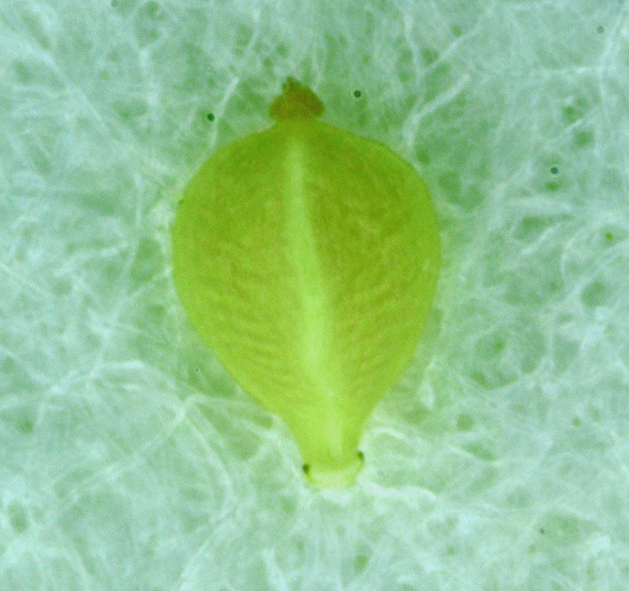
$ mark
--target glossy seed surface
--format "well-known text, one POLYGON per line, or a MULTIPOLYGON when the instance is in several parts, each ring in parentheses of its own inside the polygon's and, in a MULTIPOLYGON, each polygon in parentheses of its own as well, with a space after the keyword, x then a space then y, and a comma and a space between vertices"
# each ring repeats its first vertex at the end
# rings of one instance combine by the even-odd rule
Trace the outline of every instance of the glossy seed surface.
POLYGON ((246 137, 216 152, 199 170, 185 190, 173 228, 174 277, 179 296, 193 326, 244 390, 287 423, 296 437, 309 481, 324 486, 347 486, 354 482, 364 462, 358 447, 364 424, 374 407, 411 360, 431 307, 440 266, 440 244, 436 215, 424 183, 412 167, 384 145, 316 120, 324 108, 313 92, 290 78, 269 112, 277 123, 267 130, 246 137))

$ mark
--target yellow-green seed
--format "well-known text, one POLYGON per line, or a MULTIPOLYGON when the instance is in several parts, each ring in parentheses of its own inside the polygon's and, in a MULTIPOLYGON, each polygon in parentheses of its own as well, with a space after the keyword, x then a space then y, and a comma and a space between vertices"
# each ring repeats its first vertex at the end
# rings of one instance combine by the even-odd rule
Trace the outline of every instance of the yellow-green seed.
POLYGON ((310 482, 325 486, 352 485, 364 462, 358 447, 364 423, 379 400, 410 361, 419 340, 433 300, 440 264, 440 243, 436 216, 424 183, 412 167, 386 146, 316 120, 323 112, 323 105, 311 91, 290 78, 269 112, 277 123, 271 128, 232 143, 209 158, 186 187, 173 229, 173 260, 175 284, 189 320, 235 380, 254 398, 283 419, 295 435, 310 482))

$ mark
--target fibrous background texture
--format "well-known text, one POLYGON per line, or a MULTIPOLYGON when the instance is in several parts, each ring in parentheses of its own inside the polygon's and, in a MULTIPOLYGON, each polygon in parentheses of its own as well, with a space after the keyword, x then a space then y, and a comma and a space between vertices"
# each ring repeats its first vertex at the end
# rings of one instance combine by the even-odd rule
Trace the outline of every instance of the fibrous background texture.
POLYGON ((0 515, 0 590, 242 591, 473 591, 619 590, 629 578, 629 10, 623 1, 372 1, 4 0, 0 7, 0 515), (324 121, 386 144, 417 168, 430 190, 440 222, 443 260, 434 309, 414 362, 372 415, 361 444, 366 464, 354 488, 326 492, 307 485, 300 471, 299 454, 288 428, 239 389, 191 329, 172 283, 170 230, 180 190, 216 148, 271 125, 266 111, 288 75, 310 86, 326 104, 324 121))

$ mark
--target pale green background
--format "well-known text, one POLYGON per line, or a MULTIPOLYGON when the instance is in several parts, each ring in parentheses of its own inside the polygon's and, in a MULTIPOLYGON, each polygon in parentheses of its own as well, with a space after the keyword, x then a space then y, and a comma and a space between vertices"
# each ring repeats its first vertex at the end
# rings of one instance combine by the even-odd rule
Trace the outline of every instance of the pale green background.
POLYGON ((400 591, 621 590, 629 586, 629 172, 629 12, 619 1, 481 2, 470 0, 343 2, 298 0, 215 2, 116 0, 3 0, 0 11, 0 590, 400 591), (384 142, 416 166, 429 185, 441 223, 444 260, 433 317, 414 364, 374 413, 362 442, 367 464, 355 487, 345 492, 313 491, 301 478, 299 454, 287 428, 249 399, 227 376, 188 325, 172 286, 169 237, 176 197, 196 168, 216 147, 269 125, 266 108, 288 74, 312 86, 327 105, 326 121, 384 142))

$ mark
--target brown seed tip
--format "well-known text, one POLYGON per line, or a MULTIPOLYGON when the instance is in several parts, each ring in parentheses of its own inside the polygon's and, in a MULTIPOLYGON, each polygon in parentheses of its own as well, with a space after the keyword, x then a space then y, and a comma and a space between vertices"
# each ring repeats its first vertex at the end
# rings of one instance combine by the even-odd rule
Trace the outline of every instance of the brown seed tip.
POLYGON ((312 119, 320 117, 324 111, 324 105, 312 90, 304 86, 293 78, 289 77, 284 84, 282 94, 277 97, 271 106, 269 112, 270 116, 277 122, 299 119, 312 119))

